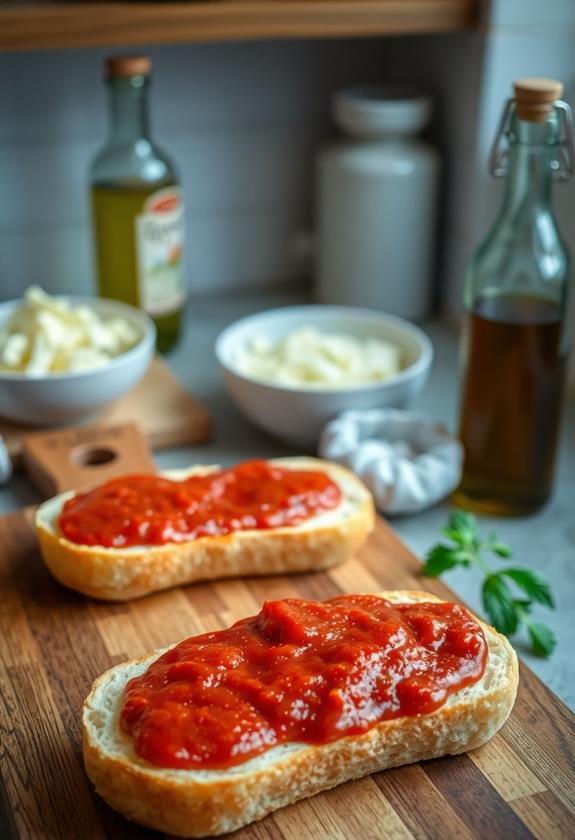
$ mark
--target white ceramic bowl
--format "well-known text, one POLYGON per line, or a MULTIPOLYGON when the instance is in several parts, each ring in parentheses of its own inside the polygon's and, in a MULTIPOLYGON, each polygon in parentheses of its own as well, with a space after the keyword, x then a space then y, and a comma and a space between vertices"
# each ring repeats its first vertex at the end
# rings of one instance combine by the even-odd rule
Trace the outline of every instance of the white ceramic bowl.
POLYGON ((242 412, 257 425, 274 436, 292 444, 309 446, 316 443, 324 424, 344 410, 383 407, 406 408, 426 383, 431 369, 433 350, 431 342, 421 329, 402 319, 372 310, 341 306, 305 305, 267 311, 243 318, 226 328, 217 338, 215 351, 230 396, 242 412), (359 338, 373 337, 396 343, 402 350, 405 366, 398 375, 386 381, 353 387, 311 389, 302 387, 279 386, 251 378, 237 369, 236 361, 240 352, 255 335, 277 342, 296 329, 309 325, 323 332, 348 334, 359 338))
MULTIPOLYGON (((36 377, 0 371, 0 415, 11 420, 36 425, 52 425, 78 421, 96 413, 101 408, 119 398, 137 384, 146 373, 154 352, 156 331, 153 323, 147 315, 134 307, 115 301, 105 299, 69 296, 71 303, 88 304, 102 315, 122 317, 131 323, 140 332, 141 337, 137 344, 100 367, 90 371, 52 374, 36 377)), ((21 299, 0 303, 0 330, 13 312, 21 303, 21 299)))

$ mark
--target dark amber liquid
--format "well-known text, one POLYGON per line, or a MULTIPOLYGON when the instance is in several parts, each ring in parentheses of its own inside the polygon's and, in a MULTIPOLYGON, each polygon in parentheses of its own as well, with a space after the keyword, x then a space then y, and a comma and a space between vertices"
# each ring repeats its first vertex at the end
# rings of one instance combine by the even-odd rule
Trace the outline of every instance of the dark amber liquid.
POLYGON ((475 511, 504 515, 522 515, 536 510, 547 501, 552 487, 566 360, 566 355, 561 346, 561 311, 558 305, 537 297, 513 295, 479 299, 466 324, 464 380, 459 435, 465 450, 463 478, 453 500, 458 504, 475 511))

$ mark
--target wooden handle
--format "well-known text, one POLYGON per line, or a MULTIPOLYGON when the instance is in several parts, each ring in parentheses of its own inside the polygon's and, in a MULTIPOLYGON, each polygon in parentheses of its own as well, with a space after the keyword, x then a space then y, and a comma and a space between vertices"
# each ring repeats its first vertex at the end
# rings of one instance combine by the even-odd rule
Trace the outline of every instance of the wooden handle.
POLYGON ((155 472, 155 467, 147 442, 137 426, 131 422, 108 427, 90 426, 63 429, 31 434, 24 438, 22 454, 25 468, 30 478, 43 495, 48 497, 67 490, 89 488, 123 474, 155 472))
POLYGON ((563 91, 563 83, 557 80, 546 78, 526 78, 515 81, 514 87, 518 118, 532 122, 545 122, 556 100, 561 98, 563 91))

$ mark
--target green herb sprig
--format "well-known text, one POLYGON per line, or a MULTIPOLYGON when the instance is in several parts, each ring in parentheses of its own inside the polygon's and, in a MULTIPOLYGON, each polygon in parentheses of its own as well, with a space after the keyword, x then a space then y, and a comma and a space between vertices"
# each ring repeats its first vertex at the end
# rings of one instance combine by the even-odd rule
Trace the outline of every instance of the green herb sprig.
POLYGON ((549 584, 543 575, 530 569, 509 567, 494 571, 485 561, 484 554, 489 552, 503 559, 511 558, 512 552, 508 546, 498 541, 495 533, 491 533, 486 539, 482 539, 475 516, 458 510, 451 515, 442 533, 450 540, 451 544, 440 543, 433 546, 426 556, 422 574, 436 577, 448 570, 458 566, 470 567, 475 566, 485 574, 481 592, 483 608, 497 630, 507 636, 514 634, 521 624, 526 627, 531 642, 532 652, 541 657, 549 657, 556 644, 555 635, 547 625, 531 620, 530 613, 535 602, 554 610, 555 605, 549 584), (513 589, 520 593, 517 597, 513 589))

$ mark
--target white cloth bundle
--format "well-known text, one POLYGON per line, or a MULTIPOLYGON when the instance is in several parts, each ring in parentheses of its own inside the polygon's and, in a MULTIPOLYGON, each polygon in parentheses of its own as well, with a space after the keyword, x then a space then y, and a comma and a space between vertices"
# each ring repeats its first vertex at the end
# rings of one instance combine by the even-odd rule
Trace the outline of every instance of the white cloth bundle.
POLYGON ((319 449, 321 457, 337 462, 349 468, 361 478, 373 494, 377 507, 383 512, 395 514, 417 512, 429 507, 446 497, 457 485, 460 479, 463 455, 462 445, 441 425, 420 414, 392 409, 346 411, 327 424, 321 435, 319 449))

